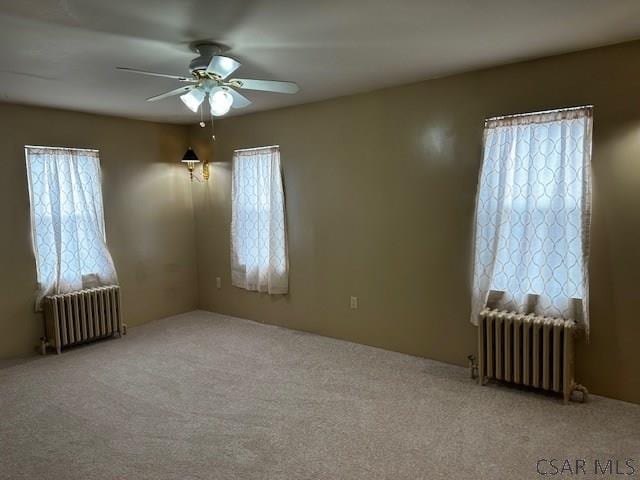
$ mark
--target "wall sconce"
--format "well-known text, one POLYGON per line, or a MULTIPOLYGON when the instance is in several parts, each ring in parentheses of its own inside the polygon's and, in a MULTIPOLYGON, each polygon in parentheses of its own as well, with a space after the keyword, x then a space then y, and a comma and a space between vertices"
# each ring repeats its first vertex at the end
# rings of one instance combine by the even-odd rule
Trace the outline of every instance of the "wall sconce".
MULTIPOLYGON (((191 181, 193 182, 194 176, 194 168, 197 163, 201 163, 194 150, 190 146, 183 156, 181 162, 186 164, 188 169, 191 181)), ((208 181, 210 174, 208 161, 205 160, 202 164, 202 177, 204 181, 208 181)), ((195 178, 200 181, 196 176, 195 178)))

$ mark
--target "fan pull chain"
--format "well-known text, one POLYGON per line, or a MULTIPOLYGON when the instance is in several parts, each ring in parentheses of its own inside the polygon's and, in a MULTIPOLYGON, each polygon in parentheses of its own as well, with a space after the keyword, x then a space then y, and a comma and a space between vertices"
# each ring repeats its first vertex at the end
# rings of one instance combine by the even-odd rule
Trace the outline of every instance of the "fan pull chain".
POLYGON ((213 115, 211 115, 211 135, 212 141, 215 141, 216 139, 214 128, 214 122, 213 115))
POLYGON ((199 107, 200 114, 201 118, 200 124, 199 124, 201 128, 203 128, 205 127, 205 123, 203 119, 203 109, 202 105, 203 105, 202 103, 199 107))

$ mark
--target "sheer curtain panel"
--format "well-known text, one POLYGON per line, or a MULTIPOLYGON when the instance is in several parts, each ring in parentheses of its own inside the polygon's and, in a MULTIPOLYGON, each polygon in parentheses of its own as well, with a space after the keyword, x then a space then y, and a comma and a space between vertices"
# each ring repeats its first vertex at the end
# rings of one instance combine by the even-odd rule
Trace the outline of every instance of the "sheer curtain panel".
POLYGON ((232 190, 231 256, 232 284, 240 288, 273 294, 284 294, 288 292, 288 260, 284 197, 279 150, 277 146, 235 151, 233 159, 232 190))
POLYGON ((101 185, 101 176, 98 152, 91 150, 39 147, 29 147, 25 148, 27 166, 33 246, 36 260, 38 287, 36 302, 37 309, 46 295, 70 292, 86 288, 117 283, 116 271, 106 244, 101 185))
POLYGON ((505 292, 496 296, 497 307, 524 313, 571 318, 589 328, 588 305, 588 279, 589 233, 591 213, 591 188, 590 173, 592 126, 592 107, 570 109, 489 119, 486 123, 484 134, 484 150, 476 203, 473 288, 472 297, 472 323, 477 324, 479 313, 487 303, 491 291, 505 292))

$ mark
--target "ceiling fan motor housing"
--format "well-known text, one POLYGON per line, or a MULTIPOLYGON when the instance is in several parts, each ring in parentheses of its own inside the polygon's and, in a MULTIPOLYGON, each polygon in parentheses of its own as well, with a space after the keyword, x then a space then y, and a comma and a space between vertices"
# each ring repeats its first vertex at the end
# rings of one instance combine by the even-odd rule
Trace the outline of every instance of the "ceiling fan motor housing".
POLYGON ((206 70, 213 56, 221 53, 223 50, 222 46, 208 42, 202 42, 204 43, 199 43, 193 46, 193 49, 201 55, 192 60, 189 65, 189 68, 191 72, 206 70))
POLYGON ((207 66, 208 66, 210 61, 211 61, 211 57, 199 56, 191 61, 189 65, 189 68, 191 72, 206 70, 207 66))

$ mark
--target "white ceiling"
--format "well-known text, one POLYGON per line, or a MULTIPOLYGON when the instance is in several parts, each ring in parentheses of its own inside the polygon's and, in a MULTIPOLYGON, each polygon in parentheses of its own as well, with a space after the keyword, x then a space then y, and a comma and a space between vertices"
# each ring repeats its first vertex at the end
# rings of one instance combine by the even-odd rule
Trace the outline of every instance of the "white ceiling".
POLYGON ((117 65, 185 75, 189 61, 195 56, 188 46, 193 40, 211 39, 231 46, 230 54, 244 63, 236 76, 296 81, 302 90, 294 96, 252 92, 246 93, 255 103, 248 109, 235 111, 240 113, 302 103, 494 65, 640 38, 640 0, 399 0, 222 0, 0 0, 0 100, 171 122, 194 122, 199 119, 174 98, 154 103, 145 103, 144 98, 180 86, 170 79, 143 77, 114 70, 117 65))

